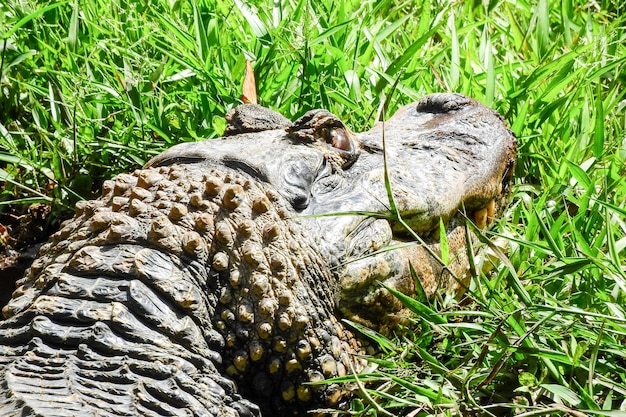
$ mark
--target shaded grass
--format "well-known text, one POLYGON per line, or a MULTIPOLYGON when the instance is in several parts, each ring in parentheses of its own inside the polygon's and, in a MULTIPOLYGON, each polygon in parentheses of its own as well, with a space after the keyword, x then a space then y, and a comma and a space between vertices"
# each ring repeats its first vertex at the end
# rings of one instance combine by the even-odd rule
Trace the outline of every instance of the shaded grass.
POLYGON ((500 110, 520 140, 512 207, 486 239, 508 241, 508 263, 499 262, 491 272, 476 275, 464 301, 445 297, 428 302, 415 302, 413 324, 394 339, 375 335, 389 353, 377 362, 378 370, 358 378, 382 384, 351 405, 355 414, 374 415, 386 412, 417 415, 563 415, 576 412, 591 415, 623 415, 626 408, 625 314, 626 182, 625 90, 626 66, 624 6, 616 2, 589 3, 573 0, 463 2, 441 5, 428 1, 333 2, 286 1, 282 2, 154 1, 129 3, 88 0, 77 2, 5 2, 0 7, 0 147, 1 175, 5 183, 0 204, 51 202, 63 216, 78 198, 92 198, 103 180, 142 165, 148 158, 176 142, 219 136, 225 127, 224 113, 238 104, 246 57, 254 62, 261 103, 293 118, 317 106, 329 109, 360 130, 404 104, 435 91, 460 91, 500 110))

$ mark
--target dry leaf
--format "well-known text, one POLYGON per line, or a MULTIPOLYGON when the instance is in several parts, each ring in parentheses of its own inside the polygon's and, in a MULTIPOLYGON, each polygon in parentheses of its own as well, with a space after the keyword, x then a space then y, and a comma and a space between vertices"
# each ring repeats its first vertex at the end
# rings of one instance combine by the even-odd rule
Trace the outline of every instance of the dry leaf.
POLYGON ((251 62, 248 60, 246 60, 246 68, 242 91, 243 92, 242 97, 243 102, 247 104, 258 104, 256 89, 256 84, 255 80, 254 73, 251 62))

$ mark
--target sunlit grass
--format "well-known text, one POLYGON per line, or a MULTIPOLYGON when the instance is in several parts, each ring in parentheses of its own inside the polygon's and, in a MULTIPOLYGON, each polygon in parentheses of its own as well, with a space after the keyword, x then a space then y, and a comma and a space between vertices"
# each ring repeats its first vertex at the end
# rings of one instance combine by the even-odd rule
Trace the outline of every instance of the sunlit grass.
POLYGON ((511 206, 487 238, 503 237, 510 263, 499 262, 491 272, 475 277, 465 300, 437 299, 428 304, 414 304, 414 323, 393 339, 374 334, 387 352, 374 372, 360 377, 360 381, 378 381, 351 405, 356 414, 467 415, 564 415, 576 412, 591 415, 626 415, 625 298, 626 199, 625 158, 626 11, 620 2, 538 1, 453 2, 442 5, 427 1, 330 1, 236 2, 197 1, 105 2, 98 0, 53 3, 8 0, 0 5, 0 158, 5 187, 0 197, 2 204, 44 202, 69 209, 77 198, 91 197, 104 179, 142 165, 149 157, 176 142, 219 136, 225 127, 223 114, 239 102, 246 57, 254 62, 261 103, 293 118, 312 108, 325 107, 349 122, 354 131, 365 129, 377 119, 381 108, 389 116, 400 106, 433 91, 460 91, 500 110, 519 139, 519 158, 511 206))

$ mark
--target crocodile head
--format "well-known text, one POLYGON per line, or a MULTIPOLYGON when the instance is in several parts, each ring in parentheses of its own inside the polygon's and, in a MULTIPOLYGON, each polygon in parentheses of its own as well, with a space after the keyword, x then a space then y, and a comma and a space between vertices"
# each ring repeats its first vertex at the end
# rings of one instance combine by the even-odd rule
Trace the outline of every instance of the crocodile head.
POLYGON ((432 294, 438 289, 457 289, 463 286, 469 269, 465 226, 467 217, 483 228, 490 223, 505 203, 516 157, 516 139, 499 114, 476 101, 460 94, 433 94, 402 108, 391 118, 362 133, 352 133, 339 118, 323 110, 312 110, 291 125, 283 119, 278 123, 249 106, 239 108, 227 117, 231 122, 229 138, 177 145, 149 162, 148 167, 185 163, 202 163, 208 167, 223 166, 245 173, 275 189, 286 201, 292 218, 297 219, 312 238, 336 279, 334 295, 336 306, 345 317, 375 327, 382 327, 394 321, 401 306, 380 283, 409 294, 416 293, 413 269, 427 294, 432 294), (446 230, 449 265, 442 266, 440 246, 441 224, 446 230))

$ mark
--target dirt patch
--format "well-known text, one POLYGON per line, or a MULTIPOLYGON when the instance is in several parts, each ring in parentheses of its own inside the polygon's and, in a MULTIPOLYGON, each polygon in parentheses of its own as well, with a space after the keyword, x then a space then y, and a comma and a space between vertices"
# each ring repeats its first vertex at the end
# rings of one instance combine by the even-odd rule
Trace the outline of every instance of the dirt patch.
POLYGON ((58 227, 58 222, 51 221, 51 206, 44 204, 34 204, 27 207, 23 206, 9 206, 6 211, 0 214, 0 306, 4 306, 8 302, 15 287, 15 282, 22 277, 25 271, 31 264, 35 258, 40 247, 58 227))

